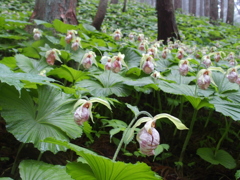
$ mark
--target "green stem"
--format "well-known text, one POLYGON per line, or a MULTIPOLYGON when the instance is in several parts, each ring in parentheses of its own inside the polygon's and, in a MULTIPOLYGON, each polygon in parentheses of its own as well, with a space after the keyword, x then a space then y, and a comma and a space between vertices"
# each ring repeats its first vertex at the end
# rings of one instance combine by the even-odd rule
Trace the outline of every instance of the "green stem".
MULTIPOLYGON (((179 119, 181 120, 182 119, 183 109, 183 96, 180 96, 180 106, 179 119)), ((175 128, 173 136, 174 135, 175 137, 177 130, 177 128, 175 128)))
POLYGON ((41 152, 40 152, 38 157, 37 160, 38 161, 40 161, 41 158, 43 153, 41 152))
POLYGON ((196 120, 198 110, 194 108, 194 112, 193 115, 189 129, 188 133, 187 134, 186 138, 183 145, 179 160, 181 163, 183 160, 184 154, 187 146, 189 142, 190 138, 191 137, 194 125, 194 124, 196 120))
POLYGON ((137 119, 139 115, 146 115, 152 118, 153 118, 151 114, 145 111, 142 111, 138 113, 132 120, 128 126, 123 133, 123 135, 120 142, 119 143, 114 155, 112 160, 115 161, 116 161, 117 156, 121 148, 126 135, 126 133, 137 119))
POLYGON ((209 122, 211 115, 212 117, 213 109, 211 109, 209 113, 208 117, 205 123, 204 128, 206 128, 209 122))
POLYGON ((20 153, 25 144, 23 143, 21 143, 18 149, 17 154, 12 167, 11 172, 12 176, 14 174, 17 167, 17 163, 19 156, 20 153))
POLYGON ((162 105, 160 95, 160 90, 159 93, 157 91, 157 96, 159 107, 159 111, 162 112, 162 105))
POLYGON ((227 120, 225 116, 225 120, 226 126, 225 131, 222 136, 218 143, 216 148, 215 151, 216 153, 218 151, 223 140, 226 136, 229 131, 232 121, 230 121, 229 124, 227 120))

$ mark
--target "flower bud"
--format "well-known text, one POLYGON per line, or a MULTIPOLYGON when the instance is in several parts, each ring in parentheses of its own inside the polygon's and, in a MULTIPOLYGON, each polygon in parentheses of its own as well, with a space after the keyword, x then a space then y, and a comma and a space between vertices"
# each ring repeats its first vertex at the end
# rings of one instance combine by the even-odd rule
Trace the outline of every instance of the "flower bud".
POLYGON ((143 128, 138 132, 137 136, 137 140, 139 143, 141 153, 146 155, 149 156, 155 155, 155 154, 154 150, 156 149, 160 142, 160 136, 158 132, 154 127, 155 127, 155 122, 147 122, 143 128), (152 123, 150 128, 146 128, 146 125, 150 123, 152 123))
POLYGON ((77 108, 74 114, 74 119, 76 123, 76 124, 80 125, 84 125, 82 124, 89 119, 90 115, 90 110, 91 104, 90 102, 86 102, 86 103, 77 108))

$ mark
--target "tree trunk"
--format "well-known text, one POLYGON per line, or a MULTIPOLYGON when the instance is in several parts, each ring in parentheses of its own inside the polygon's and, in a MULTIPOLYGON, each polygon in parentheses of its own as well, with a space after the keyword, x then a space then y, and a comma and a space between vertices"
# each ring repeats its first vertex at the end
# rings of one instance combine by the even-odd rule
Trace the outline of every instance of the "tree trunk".
POLYGON ((157 0, 156 3, 157 3, 158 21, 158 40, 163 40, 164 44, 167 44, 167 39, 170 38, 171 40, 178 39, 180 40, 180 37, 176 23, 174 11, 174 8, 171 0, 157 0))
POLYGON ((228 3, 227 16, 226 22, 233 25, 234 17, 234 0, 228 0, 228 3))
POLYGON ((210 0, 205 0, 204 3, 204 15, 207 17, 211 16, 210 15, 210 0))
POLYGON ((180 9, 182 9, 182 0, 174 0, 174 8, 175 10, 180 9))
POLYGON ((101 26, 103 21, 106 14, 107 8, 108 0, 100 0, 99 3, 98 10, 94 19, 92 23, 92 24, 96 29, 100 31, 101 30, 101 26))
POLYGON ((199 16, 204 16, 204 0, 200 0, 200 7, 199 16))
POLYGON ((118 4, 118 0, 111 0, 111 4, 118 4))
POLYGON ((127 0, 124 0, 124 4, 123 7, 122 12, 126 12, 127 0))
POLYGON ((220 3, 220 17, 224 23, 223 18, 224 20, 224 0, 221 0, 220 3))
POLYGON ((52 23, 51 22, 56 19, 62 20, 64 23, 76 25, 78 24, 78 21, 76 17, 76 12, 77 0, 67 0, 69 1, 63 0, 54 0, 56 1, 48 0, 35 0, 35 5, 34 10, 30 18, 30 22, 31 21, 34 19, 42 20, 48 22, 52 23))
POLYGON ((210 0, 210 21, 212 24, 216 24, 216 20, 218 19, 218 0, 210 0))
POLYGON ((196 0, 190 0, 189 3, 189 13, 195 15, 196 17, 196 0))
POLYGON ((188 13, 189 13, 189 0, 182 0, 182 9, 185 14, 188 13))

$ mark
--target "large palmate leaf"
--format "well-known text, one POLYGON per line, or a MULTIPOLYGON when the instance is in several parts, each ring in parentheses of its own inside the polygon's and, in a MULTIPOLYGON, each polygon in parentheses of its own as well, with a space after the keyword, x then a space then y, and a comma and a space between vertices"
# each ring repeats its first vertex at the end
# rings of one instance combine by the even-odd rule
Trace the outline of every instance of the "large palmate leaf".
POLYGON ((38 74, 44 69, 49 66, 46 62, 47 61, 42 60, 38 61, 33 59, 31 59, 21 54, 17 54, 15 57, 17 62, 18 67, 22 70, 27 73, 33 73, 38 74))
POLYGON ((224 74, 219 72, 213 71, 212 74, 213 79, 215 83, 217 86, 218 91, 219 93, 223 93, 229 91, 237 90, 239 89, 239 85, 235 84, 237 83, 232 83, 226 78, 226 74, 225 76, 224 74))
POLYGON ((129 69, 130 68, 135 67, 139 67, 140 65, 140 61, 142 56, 134 49, 132 48, 127 47, 129 48, 123 48, 121 51, 122 54, 125 54, 125 56, 124 60, 126 63, 129 69))
POLYGON ((61 140, 69 141, 69 138, 76 138, 80 136, 82 131, 80 127, 75 124, 73 117, 72 109, 76 99, 71 99, 70 95, 65 94, 59 89, 53 87, 45 86, 40 86, 38 89, 38 99, 36 105, 29 93, 25 90, 21 90, 21 97, 19 97, 19 93, 12 87, 6 85, 1 87, 0 94, 0 104, 2 107, 2 116, 5 120, 7 124, 7 130, 13 134, 18 140, 24 143, 33 143, 35 147, 42 151, 50 150, 55 153, 61 150, 66 150, 66 148, 49 144, 47 143, 41 142, 41 140, 50 137, 54 137, 61 140))
POLYGON ((97 79, 85 80, 83 80, 79 82, 76 83, 76 87, 85 88, 94 96, 108 96, 114 94, 119 97, 121 97, 128 96, 130 93, 129 87, 122 83, 125 80, 121 75, 114 73, 110 71, 106 71, 101 74, 97 76, 93 76, 97 79))
POLYGON ((199 148, 197 151, 197 153, 201 158, 210 163, 216 165, 220 164, 224 166, 225 168, 232 169, 236 167, 236 163, 232 156, 227 152, 223 150, 217 150, 215 153, 214 149, 208 148, 199 148))
POLYGON ((79 81, 85 79, 89 79, 88 75, 87 77, 88 72, 86 72, 78 71, 72 68, 65 65, 63 65, 59 68, 56 68, 48 73, 48 75, 58 76, 56 77, 65 79, 70 82, 74 82, 79 81))
POLYGON ((226 100, 224 100, 219 97, 215 96, 211 101, 210 99, 210 103, 214 105, 216 111, 222 113, 223 115, 231 117, 234 120, 240 120, 240 113, 239 108, 240 110, 240 104, 238 103, 230 102, 226 100))
POLYGON ((172 67, 171 72, 171 73, 165 77, 169 80, 174 81, 178 84, 188 84, 196 78, 197 77, 191 76, 181 76, 178 69, 173 69, 172 67))
POLYGON ((5 64, 0 64, 0 78, 1 82, 4 82, 10 85, 16 86, 15 87, 16 89, 20 91, 24 86, 24 83, 21 82, 21 80, 27 81, 35 83, 44 84, 50 84, 49 80, 50 81, 55 81, 54 79, 42 76, 37 74, 23 73, 15 73, 9 69, 10 68, 4 65, 5 64))
POLYGON ((127 164, 122 162, 118 162, 112 161, 112 160, 102 156, 97 155, 90 151, 86 149, 67 142, 56 140, 52 138, 48 138, 44 140, 46 142, 53 143, 66 146, 68 148, 74 151, 86 160, 88 164, 83 165, 82 163, 77 163, 67 166, 69 174, 73 177, 75 177, 77 172, 75 171, 77 170, 82 172, 77 174, 82 176, 76 179, 85 179, 83 178, 79 178, 84 175, 88 175, 89 179, 104 180, 108 180, 112 179, 119 180, 125 179, 123 180, 131 180, 146 179, 150 180, 159 179, 161 179, 155 176, 153 171, 151 171, 150 167, 143 163, 131 164, 127 164), (89 167, 85 166, 88 165, 89 167))
POLYGON ((73 180, 70 175, 66 172, 66 167, 64 166, 48 164, 40 161, 30 160, 24 160, 20 163, 19 167, 20 171, 20 176, 22 180, 73 180))

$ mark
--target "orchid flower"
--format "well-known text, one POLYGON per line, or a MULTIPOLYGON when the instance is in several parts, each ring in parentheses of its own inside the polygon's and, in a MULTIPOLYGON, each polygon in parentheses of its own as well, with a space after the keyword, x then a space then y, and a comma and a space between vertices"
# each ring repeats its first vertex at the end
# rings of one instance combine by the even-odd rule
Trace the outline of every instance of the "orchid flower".
POLYGON ((45 55, 46 59, 46 62, 50 65, 54 65, 56 59, 57 60, 61 62, 60 58, 59 58, 58 54, 61 55, 61 52, 58 50, 54 48, 54 49, 47 51, 45 55))

